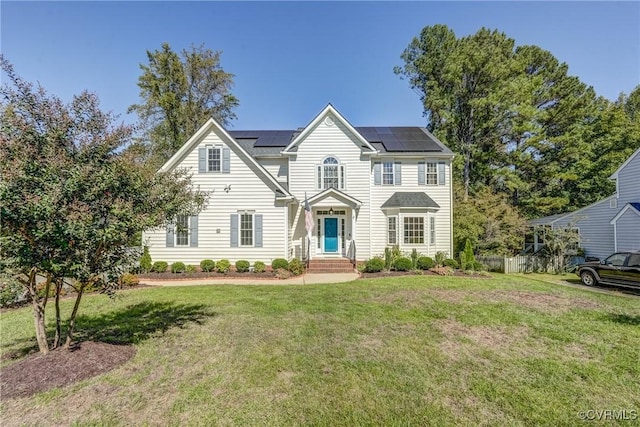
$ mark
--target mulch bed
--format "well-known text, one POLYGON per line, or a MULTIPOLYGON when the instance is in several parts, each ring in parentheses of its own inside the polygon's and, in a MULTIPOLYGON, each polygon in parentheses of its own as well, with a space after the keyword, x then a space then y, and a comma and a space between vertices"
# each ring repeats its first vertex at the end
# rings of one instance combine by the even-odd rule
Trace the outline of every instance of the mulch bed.
MULTIPOLYGON (((380 271, 382 272, 370 273, 366 272, 360 273, 360 278, 364 279, 371 278, 389 277, 408 276, 421 276, 413 273, 409 271, 401 272, 403 271, 380 271)), ((491 277, 485 274, 480 274, 474 273, 470 274, 460 270, 455 270, 452 276, 459 277, 482 278, 489 278, 491 277)), ((440 276, 436 273, 428 270, 424 270, 422 275, 427 276, 440 276)), ((440 277, 446 277, 445 275, 440 277)))
POLYGON ((115 345, 104 343, 88 341, 77 344, 72 350, 58 349, 51 351, 46 355, 35 353, 28 356, 24 359, 5 367, 0 370, 0 396, 2 400, 18 397, 27 397, 36 393, 63 386, 107 372, 123 364, 134 356, 136 351, 133 346, 123 345, 115 345))
POLYGON ((224 278, 228 277, 239 278, 245 278, 249 279, 254 278, 275 278, 275 273, 271 271, 261 272, 263 273, 249 272, 243 272, 229 271, 228 273, 206 272, 182 273, 173 273, 169 272, 161 273, 153 273, 139 274, 137 277, 142 280, 144 279, 153 280, 176 280, 199 279, 224 278))

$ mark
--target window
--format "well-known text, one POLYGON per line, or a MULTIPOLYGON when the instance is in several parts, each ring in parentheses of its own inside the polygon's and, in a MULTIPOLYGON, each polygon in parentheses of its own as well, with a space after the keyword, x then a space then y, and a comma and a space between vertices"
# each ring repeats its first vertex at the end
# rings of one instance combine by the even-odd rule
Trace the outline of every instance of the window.
POLYGON ((404 217, 404 244, 424 244, 424 217, 404 217))
POLYGON ((207 152, 207 172, 221 172, 221 151, 222 151, 220 147, 208 147, 207 152))
POLYGON ((387 232, 388 236, 387 243, 390 245, 396 245, 397 243, 397 217, 393 216, 387 218, 388 222, 387 232))
POLYGON ((325 158, 322 164, 317 166, 317 185, 318 189, 326 189, 328 188, 345 189, 345 176, 344 165, 341 165, 339 161, 334 157, 330 156, 330 157, 325 158))
POLYGON ((438 167, 436 162, 427 162, 426 165, 426 184, 429 185, 437 185, 438 183, 438 167))
POLYGON ((612 255, 606 259, 606 264, 610 264, 614 266, 623 266, 624 262, 626 258, 626 254, 622 253, 618 253, 612 255))
POLYGON ((317 248, 320 249, 321 247, 321 220, 319 217, 317 220, 317 248))
POLYGON ((383 165, 383 174, 382 179, 383 185, 394 185, 394 176, 395 178, 394 169, 394 163, 392 162, 384 162, 383 165))
POLYGON ((240 246, 253 246, 253 214, 247 213, 241 213, 240 216, 240 246))
POLYGON ((435 224, 435 217, 431 216, 430 219, 430 244, 433 245, 435 244, 436 235, 435 224))
POLYGON ((176 219, 176 229, 175 233, 176 239, 176 246, 189 246, 189 217, 185 215, 178 215, 176 219))

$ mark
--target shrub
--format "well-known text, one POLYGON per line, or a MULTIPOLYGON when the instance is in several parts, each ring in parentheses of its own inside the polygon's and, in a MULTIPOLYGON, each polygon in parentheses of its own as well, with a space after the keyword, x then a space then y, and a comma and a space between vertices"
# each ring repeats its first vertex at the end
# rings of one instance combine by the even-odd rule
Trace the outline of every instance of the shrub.
POLYGON ((120 281, 120 286, 134 286, 138 285, 140 281, 138 277, 135 275, 130 273, 126 273, 121 276, 120 281))
POLYGON ((10 307, 20 303, 26 300, 26 292, 22 285, 13 277, 9 275, 0 274, 0 307, 10 307))
POLYGON ((148 273, 152 268, 152 260, 147 246, 144 246, 143 253, 140 260, 140 271, 143 273, 148 273))
POLYGON ((453 275, 453 270, 451 267, 443 266, 436 266, 438 267, 431 268, 430 271, 443 276, 449 276, 453 275))
POLYGON ((287 279, 291 277, 291 273, 287 270, 282 268, 279 268, 275 270, 275 276, 279 279, 287 279))
POLYGON ((304 263, 300 260, 296 258, 294 258, 289 262, 288 269, 292 274, 292 275, 296 276, 300 275, 304 273, 305 267, 304 263))
POLYGON ((446 267, 450 267, 454 269, 458 268, 458 262, 454 259, 453 259, 448 258, 444 260, 443 265, 446 267))
POLYGON ((288 268, 289 264, 287 260, 282 258, 277 258, 272 261, 271 266, 274 271, 278 269, 281 269, 288 270, 288 268))
POLYGON ((260 273, 265 272, 266 268, 266 266, 264 262, 260 261, 256 261, 254 264, 254 270, 252 270, 256 273, 260 273))
POLYGON ((433 259, 429 257, 425 256, 423 256, 418 258, 416 267, 419 269, 423 270, 427 270, 431 268, 435 267, 435 263, 433 259))
POLYGON ((153 272, 159 273, 163 273, 167 271, 168 265, 168 263, 164 261, 157 261, 153 263, 151 270, 153 272))
POLYGON ((461 261, 460 265, 463 270, 474 270, 474 265, 476 262, 474 254, 472 245, 470 239, 466 239, 465 246, 463 251, 460 255, 460 261, 461 261))
POLYGON ((407 271, 412 269, 412 262, 409 258, 405 257, 400 257, 395 260, 393 267, 396 271, 407 271))
POLYGON ((417 261, 419 257, 419 253, 418 253, 417 249, 413 248, 411 255, 412 269, 416 269, 417 267, 417 261))
POLYGON ((366 264, 365 271, 368 272, 373 273, 382 271, 385 267, 385 262, 382 258, 378 257, 374 257, 367 261, 366 264))
POLYGON ((384 259, 384 269, 389 270, 391 269, 396 259, 402 256, 402 253, 397 245, 393 245, 395 246, 385 248, 384 259))
POLYGON ((171 265, 171 272, 174 273, 181 273, 185 272, 186 267, 184 263, 182 262, 176 262, 171 265))
POLYGON ((196 270, 196 266, 192 265, 186 265, 185 272, 188 273, 195 273, 197 269, 196 270))
POLYGON ((200 261, 200 267, 203 272, 211 272, 215 270, 216 264, 213 260, 207 259, 200 261))
POLYGON ((235 267, 237 272, 248 272, 249 270, 250 265, 249 261, 245 260, 238 260, 237 262, 236 260, 235 267))
POLYGON ((474 261, 472 265, 472 270, 475 271, 481 271, 486 270, 485 266, 480 262, 476 261, 474 261))
POLYGON ((229 272, 231 265, 230 261, 225 259, 222 259, 216 263, 216 268, 217 272, 225 274, 229 272))
POLYGON ((444 265, 444 261, 447 257, 447 252, 443 251, 438 251, 435 255, 435 262, 436 266, 442 266, 444 265))

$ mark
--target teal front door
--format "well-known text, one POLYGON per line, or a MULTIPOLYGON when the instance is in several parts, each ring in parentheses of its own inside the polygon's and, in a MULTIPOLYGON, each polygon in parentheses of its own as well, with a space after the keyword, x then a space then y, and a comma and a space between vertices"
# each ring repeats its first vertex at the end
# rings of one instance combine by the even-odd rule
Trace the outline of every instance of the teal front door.
POLYGON ((338 222, 337 218, 324 218, 324 252, 338 252, 338 222))

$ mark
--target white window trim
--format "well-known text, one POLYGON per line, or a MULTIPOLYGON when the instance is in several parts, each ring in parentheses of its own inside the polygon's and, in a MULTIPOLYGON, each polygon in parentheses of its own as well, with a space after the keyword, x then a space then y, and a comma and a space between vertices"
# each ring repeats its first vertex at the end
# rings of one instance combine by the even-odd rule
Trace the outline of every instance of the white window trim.
POLYGON ((425 226, 428 222, 426 220, 426 215, 414 215, 408 214, 402 216, 402 241, 404 246, 422 246, 426 245, 427 229, 426 231, 425 226), (409 218, 422 218, 422 243, 412 243, 406 242, 405 237, 405 220, 409 218))
POLYGON ((436 161, 427 161, 425 164, 425 185, 430 186, 436 186, 440 184, 439 179, 438 162, 436 161), (435 183, 429 183, 429 165, 434 165, 434 171, 432 175, 435 174, 435 183))
POLYGON ((223 145, 206 145, 206 159, 205 157, 206 164, 206 173, 222 173, 223 165, 222 166, 223 160, 223 145), (217 150, 219 153, 219 169, 215 170, 211 169, 210 154, 213 150, 217 150))
POLYGON ((342 190, 346 190, 347 186, 346 185, 346 169, 344 164, 340 160, 337 156, 333 155, 329 155, 322 159, 321 163, 315 165, 315 173, 316 189, 321 190, 334 187, 324 187, 325 181, 324 182, 325 168, 327 166, 336 166, 337 168, 338 187, 335 189, 342 190), (333 164, 324 164, 325 160, 329 158, 334 158, 339 163, 333 164))
POLYGON ((255 211, 238 211, 238 247, 255 247, 255 211), (251 215, 251 238, 252 244, 246 245, 242 243, 242 215, 251 215))
POLYGON ((436 220, 435 216, 431 215, 430 217, 429 215, 429 244, 431 245, 435 245, 436 235, 437 237, 436 230, 436 220))
POLYGON ((174 227, 174 247, 190 247, 191 238, 190 217, 187 215, 178 215, 176 219, 176 223, 174 227), (180 216, 186 218, 186 226, 185 230, 187 239, 185 244, 178 243, 179 231, 179 220, 180 216))
POLYGON ((381 184, 384 186, 390 186, 395 185, 395 163, 392 159, 392 161, 382 161, 381 174, 381 184), (390 164, 391 166, 391 182, 389 183, 385 183, 385 165, 387 165, 390 164))
POLYGON ((391 216, 387 216, 387 225, 386 229, 387 233, 387 245, 398 245, 398 225, 399 221, 398 220, 398 216, 393 215, 391 216), (389 239, 391 230, 390 229, 390 219, 394 219, 395 221, 395 242, 390 242, 389 239))

